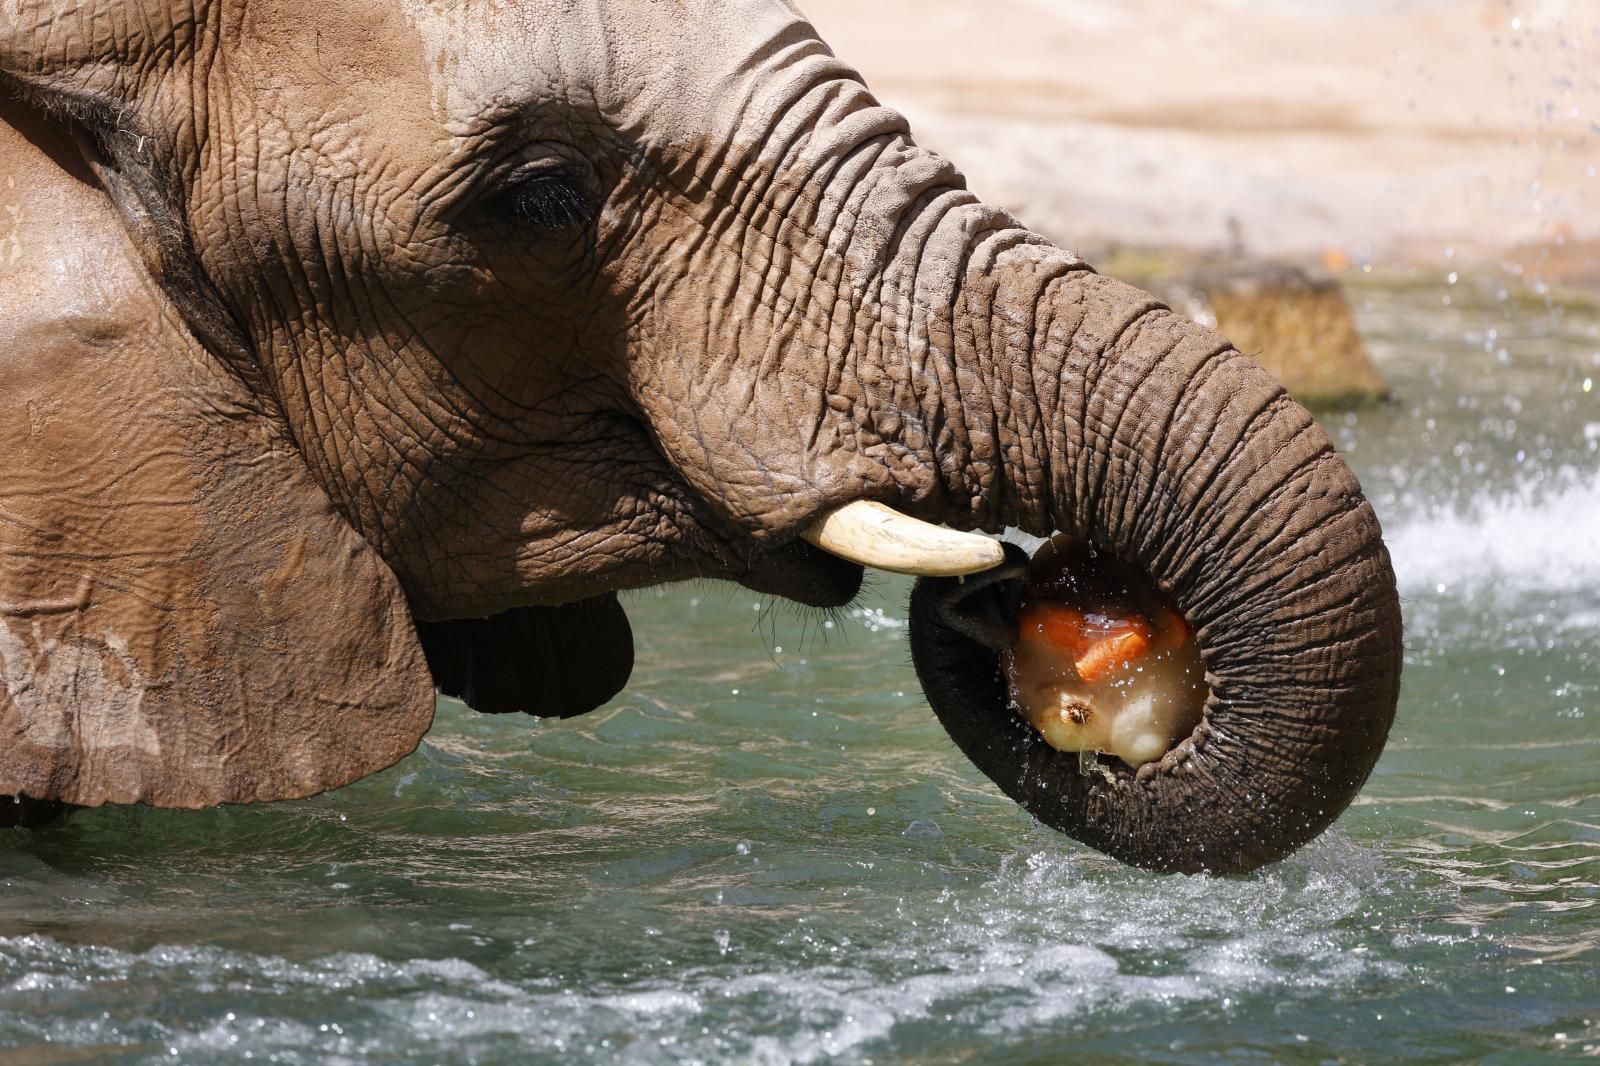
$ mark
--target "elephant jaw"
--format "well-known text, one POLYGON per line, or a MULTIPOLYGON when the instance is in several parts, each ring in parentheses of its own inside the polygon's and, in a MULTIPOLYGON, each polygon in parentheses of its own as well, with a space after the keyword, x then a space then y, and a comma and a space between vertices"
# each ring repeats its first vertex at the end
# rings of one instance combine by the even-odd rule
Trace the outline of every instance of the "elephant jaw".
POLYGON ((802 540, 793 540, 771 550, 762 550, 748 559, 739 571, 721 574, 756 593, 781 597, 808 607, 828 609, 841 607, 851 602, 859 592, 864 576, 861 566, 816 548, 802 540))

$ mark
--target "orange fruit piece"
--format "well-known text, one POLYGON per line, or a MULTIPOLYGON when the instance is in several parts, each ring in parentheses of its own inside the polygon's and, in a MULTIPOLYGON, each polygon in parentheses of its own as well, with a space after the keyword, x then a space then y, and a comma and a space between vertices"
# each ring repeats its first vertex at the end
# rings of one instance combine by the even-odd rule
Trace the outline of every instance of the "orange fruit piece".
POLYGON ((1143 657, 1149 649, 1150 641, 1147 629, 1130 622, 1126 628, 1120 628, 1112 634, 1094 643, 1075 663, 1079 675, 1086 683, 1095 684, 1124 664, 1133 662, 1143 657))
POLYGON ((1126 662, 1138 661, 1151 649, 1153 636, 1149 624, 1138 618, 1112 620, 1097 616, 1092 621, 1076 608, 1061 603, 1037 602, 1025 606, 1020 621, 1023 638, 1043 642, 1071 659, 1081 679, 1088 684, 1097 683, 1126 662))
POLYGON ((1036 602, 1025 606, 1019 625, 1025 637, 1042 642, 1075 659, 1087 648, 1084 615, 1077 609, 1063 604, 1047 602, 1036 602))

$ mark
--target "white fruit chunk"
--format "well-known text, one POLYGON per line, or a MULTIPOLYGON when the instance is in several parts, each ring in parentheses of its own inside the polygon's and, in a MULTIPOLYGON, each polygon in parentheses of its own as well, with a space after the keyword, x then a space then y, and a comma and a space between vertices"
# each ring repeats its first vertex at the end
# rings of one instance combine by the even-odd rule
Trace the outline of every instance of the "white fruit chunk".
POLYGON ((1158 760, 1193 730, 1202 716, 1206 690, 1203 659, 1182 621, 1171 611, 1153 620, 1138 614, 1114 618, 1047 602, 1025 606, 1017 647, 1003 659, 1012 702, 1051 746, 1065 752, 1097 752, 1114 756, 1133 768, 1158 760))

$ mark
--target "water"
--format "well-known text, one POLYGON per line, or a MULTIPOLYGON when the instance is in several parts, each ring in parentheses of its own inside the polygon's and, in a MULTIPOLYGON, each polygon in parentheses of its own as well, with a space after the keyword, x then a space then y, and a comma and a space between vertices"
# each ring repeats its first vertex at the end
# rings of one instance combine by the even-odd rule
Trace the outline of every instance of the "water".
POLYGON ((1036 826, 965 764, 920 700, 904 650, 904 584, 881 581, 858 608, 832 619, 759 603, 741 591, 703 585, 632 597, 640 660, 630 689, 608 709, 566 724, 476 716, 447 700, 423 750, 400 766, 342 792, 299 804, 200 812, 89 811, 38 835, 0 830, 0 1050, 0 1063, 821 1062, 1105 1061, 1112 1062, 1530 1061, 1600 1055, 1600 574, 1600 313, 1487 280, 1361 288, 1352 297, 1400 403, 1330 420, 1387 524, 1406 600, 1409 646, 1404 697, 1391 745, 1364 795, 1328 836, 1283 864, 1244 879, 1167 878, 1127 869, 1036 826))

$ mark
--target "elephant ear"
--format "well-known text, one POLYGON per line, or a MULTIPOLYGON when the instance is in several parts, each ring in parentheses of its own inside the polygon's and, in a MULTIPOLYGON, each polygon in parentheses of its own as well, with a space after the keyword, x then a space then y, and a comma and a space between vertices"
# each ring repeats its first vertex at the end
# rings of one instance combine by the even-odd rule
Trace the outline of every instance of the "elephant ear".
POLYGON ((0 793, 86 805, 137 801, 171 808, 300 797, 342 785, 390 765, 414 749, 431 721, 434 696, 399 582, 376 554, 334 510, 271 409, 199 344, 150 277, 104 190, 77 157, 65 128, 0 100, 0 358, 0 793))
POLYGON ((542 717, 574 717, 601 706, 621 690, 631 673, 633 654, 631 627, 614 593, 557 607, 524 607, 487 618, 417 623, 417 628, 438 690, 483 713, 521 712, 542 717))

